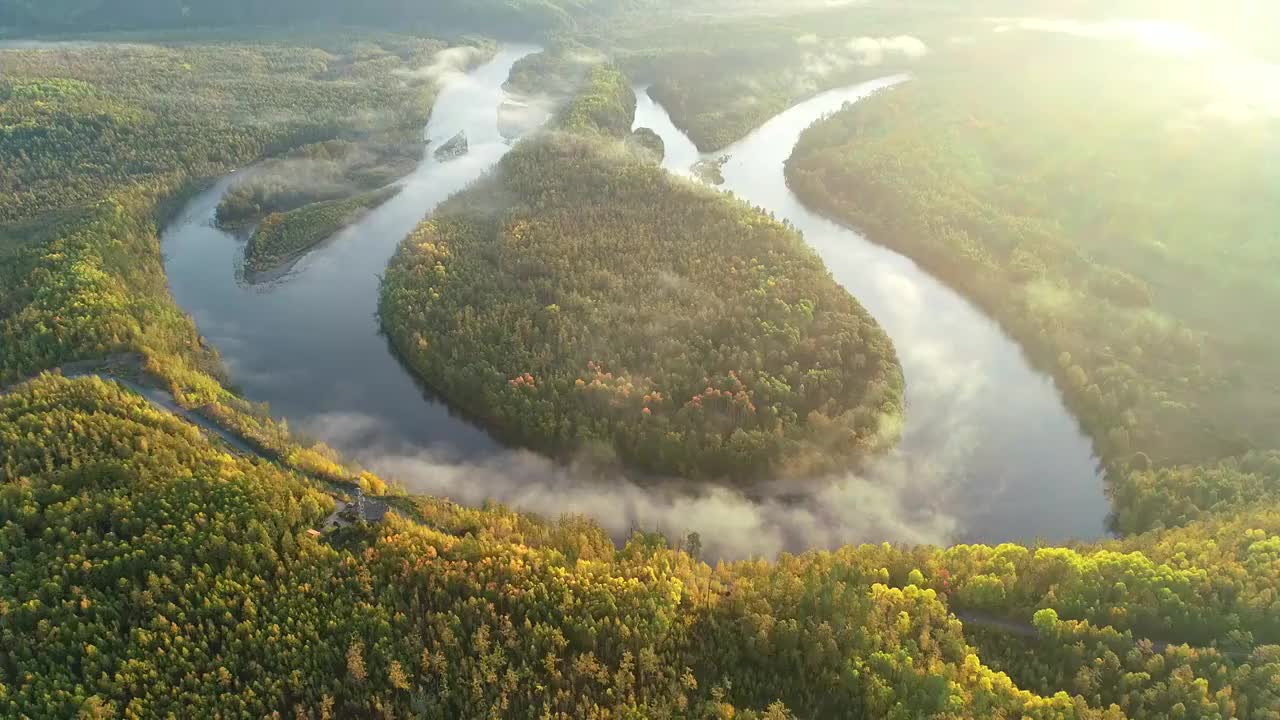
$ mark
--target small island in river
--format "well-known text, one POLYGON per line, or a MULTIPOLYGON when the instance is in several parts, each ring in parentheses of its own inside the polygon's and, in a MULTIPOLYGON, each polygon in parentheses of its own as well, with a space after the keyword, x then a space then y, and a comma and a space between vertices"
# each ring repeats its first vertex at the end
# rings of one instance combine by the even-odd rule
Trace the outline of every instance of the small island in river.
POLYGON ((465 155, 469 152, 469 143, 467 135, 465 131, 461 131, 434 151, 434 156, 437 161, 445 162, 456 159, 465 155))
POLYGON ((265 162, 231 187, 216 208, 215 223, 224 230, 241 231, 258 224, 245 247, 245 267, 252 272, 264 272, 300 255, 396 195, 399 190, 389 185, 414 170, 423 153, 423 141, 413 132, 403 131, 355 140, 336 140, 306 145, 282 157, 265 162))
POLYGON ((367 212, 383 204, 399 192, 398 187, 390 187, 359 195, 349 199, 313 203, 288 212, 272 214, 263 220, 251 237, 246 247, 246 268, 257 273, 269 270, 305 252, 356 221, 367 212))

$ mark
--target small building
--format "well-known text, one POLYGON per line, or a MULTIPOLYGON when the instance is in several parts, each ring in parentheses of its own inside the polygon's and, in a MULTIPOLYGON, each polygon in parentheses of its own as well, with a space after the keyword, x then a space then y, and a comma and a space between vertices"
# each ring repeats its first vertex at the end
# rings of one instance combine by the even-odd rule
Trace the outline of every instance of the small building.
POLYGON ((351 502, 338 501, 336 510, 322 524, 322 529, 327 532, 352 525, 361 522, 372 524, 383 522, 391 507, 384 501, 373 499, 369 499, 361 489, 356 488, 352 494, 351 502))
POLYGON ((366 502, 363 508, 359 513, 360 517, 366 522, 372 524, 383 522, 390 508, 385 502, 375 500, 366 502))

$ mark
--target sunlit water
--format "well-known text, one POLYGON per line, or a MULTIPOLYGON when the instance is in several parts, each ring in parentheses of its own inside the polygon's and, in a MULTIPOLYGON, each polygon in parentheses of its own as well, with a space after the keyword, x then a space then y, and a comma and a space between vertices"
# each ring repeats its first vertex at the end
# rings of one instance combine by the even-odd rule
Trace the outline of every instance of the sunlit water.
MULTIPOLYGON (((244 241, 213 227, 214 208, 234 178, 227 178, 192 201, 162 238, 172 293, 222 355, 239 390, 300 430, 413 490, 475 504, 491 498, 549 516, 584 512, 620 538, 635 529, 701 533, 707 554, 736 558, 865 541, 937 542, 1098 536, 1106 508, 1088 447, 1047 380, 1030 370, 1018 349, 983 316, 904 260, 804 211, 785 188, 781 169, 799 131, 813 119, 874 87, 866 86, 814 99, 788 112, 731 150, 736 159, 725 168, 733 188, 800 226, 843 282, 889 330, 906 367, 910 423, 902 447, 867 475, 800 484, 774 483, 790 493, 750 497, 730 488, 601 477, 559 466, 531 452, 507 449, 424 393, 391 353, 375 319, 379 278, 399 242, 436 204, 483 174, 509 150, 496 125, 509 67, 533 48, 506 45, 494 60, 450 83, 441 94, 426 132, 437 144, 466 129, 472 150, 462 159, 440 164, 428 156, 394 199, 303 258, 273 283, 246 283, 241 272, 244 241)), ((672 162, 687 167, 698 155, 643 94, 639 120, 664 135, 672 162)))
MULTIPOLYGON (((909 260, 807 209, 787 186, 783 168, 802 132, 817 120, 863 98, 908 80, 897 75, 822 94, 780 114, 739 142, 707 157, 726 157, 723 189, 790 222, 820 254, 836 279, 864 305, 894 340, 906 378, 907 421, 900 447, 868 474, 883 483, 926 489, 928 503, 948 510, 957 520, 957 539, 1093 538, 1102 534, 1107 504, 1093 449, 1048 377, 1032 369, 1022 351, 991 319, 909 260)), ((682 175, 701 157, 690 140, 674 126, 666 112, 639 89, 636 126, 648 126, 662 137, 669 150, 664 165, 682 175)))

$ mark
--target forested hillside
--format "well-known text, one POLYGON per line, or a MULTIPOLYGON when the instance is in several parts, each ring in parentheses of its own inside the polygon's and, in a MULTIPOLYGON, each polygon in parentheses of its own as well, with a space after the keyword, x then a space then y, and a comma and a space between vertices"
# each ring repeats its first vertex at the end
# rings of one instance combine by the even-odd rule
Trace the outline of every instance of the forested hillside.
POLYGON ((189 427, 108 382, 44 377, 0 398, 0 709, 16 717, 89 717, 284 713, 304 717, 626 717, 1081 718, 1210 717, 1275 718, 1280 706, 1280 648, 1254 645, 1276 640, 1275 581, 1280 575, 1280 517, 1272 508, 1088 551, 1010 546, 904 550, 875 546, 710 567, 697 561, 697 538, 675 551, 658 537, 638 535, 620 549, 580 517, 549 523, 498 508, 468 509, 429 500, 379 526, 356 525, 321 542, 307 535, 334 503, 303 476, 228 454, 189 427), (1035 640, 981 630, 949 615, 957 605, 1025 618, 1037 606, 1035 640), (1226 650, 1151 645, 1149 637, 1197 644, 1225 642, 1226 650), (1034 695, 982 665, 981 657, 1009 669, 1034 695))
POLYGON ((1280 302, 1274 229, 1280 220, 1280 123, 1219 86, 1212 61, 1169 59, 1111 41, 1016 33, 978 48, 956 52, 926 75, 821 122, 806 133, 788 166, 788 179, 803 199, 866 231, 870 238, 900 249, 976 299, 1012 331, 1057 380, 1105 458, 1113 463, 1117 524, 1126 532, 1180 523, 1214 509, 1277 496, 1280 479, 1273 457, 1227 458, 1274 447, 1280 432, 1280 347, 1271 316, 1280 302))
POLYGON ((894 442, 902 408, 902 376, 890 341, 793 231, 753 209, 671 177, 655 165, 630 155, 617 140, 630 134, 635 97, 619 72, 602 65, 593 70, 589 87, 560 112, 557 134, 523 143, 504 159, 492 176, 442 207, 407 239, 387 273, 380 310, 385 326, 410 367, 440 393, 511 440, 566 457, 603 443, 629 465, 657 473, 741 479, 839 469, 894 442))
POLYGON ((259 42, 65 46, 47 50, 0 51, 0 280, 0 387, 54 366, 126 353, 150 379, 171 390, 179 403, 196 408, 284 463, 333 479, 349 479, 354 473, 323 447, 303 448, 262 409, 234 396, 221 383, 224 371, 191 322, 173 303, 161 261, 157 230, 191 193, 209 180, 263 156, 315 142, 356 140, 422 128, 438 90, 433 74, 407 78, 392 72, 434 66, 446 42, 368 32, 358 36, 319 32, 299 44, 259 42))

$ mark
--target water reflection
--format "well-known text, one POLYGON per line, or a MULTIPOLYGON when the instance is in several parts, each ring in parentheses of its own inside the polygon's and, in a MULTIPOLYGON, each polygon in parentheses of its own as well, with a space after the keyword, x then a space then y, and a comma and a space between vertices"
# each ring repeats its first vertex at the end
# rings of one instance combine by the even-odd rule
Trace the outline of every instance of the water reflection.
POLYGON ((171 288, 180 305, 193 315, 203 335, 220 350, 236 385, 251 399, 268 402, 276 414, 322 439, 340 436, 357 449, 393 438, 408 445, 429 447, 445 459, 459 460, 500 450, 488 436, 455 417, 442 404, 423 401, 422 392, 389 351, 375 319, 380 274, 401 239, 441 201, 479 177, 510 149, 497 130, 496 111, 511 64, 535 48, 505 46, 495 59, 472 72, 452 78, 440 96, 426 132, 435 147, 465 129, 471 152, 447 163, 438 163, 427 154, 418 169, 405 180, 400 194, 303 258, 270 282, 242 283, 243 239, 217 229, 213 223, 213 213, 231 178, 198 197, 162 238, 171 288))

